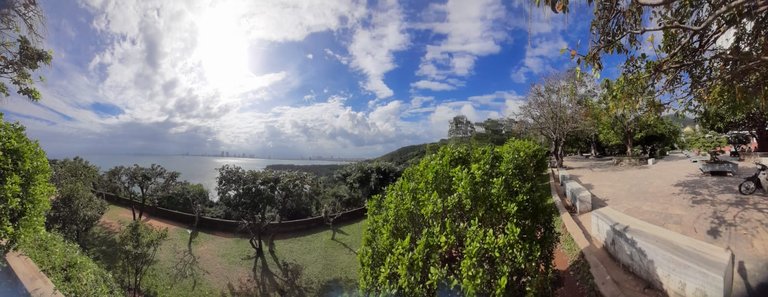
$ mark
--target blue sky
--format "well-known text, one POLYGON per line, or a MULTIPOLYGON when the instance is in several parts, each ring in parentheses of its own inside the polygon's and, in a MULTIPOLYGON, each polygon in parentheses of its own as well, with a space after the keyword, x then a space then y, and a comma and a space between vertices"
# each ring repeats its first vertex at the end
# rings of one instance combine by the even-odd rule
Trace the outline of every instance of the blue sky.
POLYGON ((566 46, 586 48, 591 7, 578 4, 567 18, 536 7, 530 14, 528 1, 395 1, 311 0, 215 1, 146 1, 81 0, 43 2, 48 27, 45 46, 55 52, 52 65, 40 72, 47 80, 38 84, 44 99, 34 104, 15 95, 0 102, 0 110, 7 120, 22 122, 50 155, 145 153, 215 153, 224 151, 281 157, 316 156, 373 157, 405 145, 435 141, 446 136, 449 118, 461 113, 476 121, 514 115, 531 85, 544 75, 577 66, 559 50, 566 46))

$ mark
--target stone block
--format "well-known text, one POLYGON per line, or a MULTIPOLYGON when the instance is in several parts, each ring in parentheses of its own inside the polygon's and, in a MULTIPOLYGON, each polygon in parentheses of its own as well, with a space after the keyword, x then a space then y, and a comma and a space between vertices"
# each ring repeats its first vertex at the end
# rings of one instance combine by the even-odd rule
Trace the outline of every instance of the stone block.
POLYGON ((568 181, 565 185, 565 189, 564 191, 568 200, 570 201, 571 205, 575 206, 578 214, 582 214, 591 211, 591 199, 592 195, 588 190, 576 181, 568 181))
POLYGON ((558 179, 560 183, 561 186, 564 186, 565 184, 569 179, 569 175, 566 169, 560 168, 558 170, 558 179))
POLYGON ((712 245, 637 219, 608 207, 603 207, 591 213, 592 234, 614 258, 640 277, 648 281, 655 287, 666 292, 670 296, 730 296, 733 282, 733 255, 730 250, 712 245))
POLYGON ((738 164, 733 162, 725 161, 715 163, 711 163, 703 161, 699 161, 699 167, 702 173, 723 172, 727 172, 736 175, 738 172, 738 164))

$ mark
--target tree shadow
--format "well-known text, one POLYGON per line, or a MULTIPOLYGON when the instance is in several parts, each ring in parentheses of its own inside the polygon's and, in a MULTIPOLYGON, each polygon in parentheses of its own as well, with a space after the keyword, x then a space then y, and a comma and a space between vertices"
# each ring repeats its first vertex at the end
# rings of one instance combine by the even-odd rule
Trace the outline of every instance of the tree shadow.
POLYGON ((747 296, 768 296, 768 280, 763 280, 758 282, 757 286, 753 286, 749 279, 749 274, 745 265, 743 261, 739 261, 736 269, 738 274, 742 279, 745 285, 747 296))
POLYGON ((245 279, 241 279, 237 284, 227 283, 227 292, 221 292, 221 296, 296 296, 300 297, 309 295, 312 287, 311 283, 303 278, 304 272, 304 267, 297 263, 280 260, 275 252, 271 251, 269 260, 264 253, 245 258, 244 260, 253 260, 253 265, 251 271, 251 276, 245 279))
POLYGON ((357 281, 353 279, 349 278, 335 278, 326 281, 318 286, 317 291, 317 296, 325 296, 329 297, 344 296, 358 296, 357 291, 357 281))
POLYGON ((348 245, 345 243, 334 238, 335 239, 331 239, 344 247, 349 251, 354 254, 357 255, 357 251, 353 249, 348 245))
POLYGON ((118 256, 115 252, 118 248, 117 238, 116 235, 117 231, 111 229, 105 226, 97 225, 88 232, 83 241, 83 248, 90 257, 105 266, 107 269, 112 270, 115 268, 118 261, 118 256))

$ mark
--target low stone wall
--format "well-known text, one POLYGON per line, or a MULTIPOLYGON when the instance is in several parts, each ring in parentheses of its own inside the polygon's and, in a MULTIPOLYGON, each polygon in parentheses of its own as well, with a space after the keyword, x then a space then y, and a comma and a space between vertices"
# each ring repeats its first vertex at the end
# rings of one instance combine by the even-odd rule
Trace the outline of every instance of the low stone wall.
POLYGON ((564 188, 564 192, 569 201, 570 201, 571 205, 575 206, 578 214, 581 214, 589 212, 592 210, 592 205, 591 201, 592 195, 588 190, 576 181, 571 180, 566 182, 564 188))
MULTIPOLYGON (((285 221, 278 223, 273 223, 267 228, 268 232, 279 234, 305 230, 326 225, 323 217, 319 216, 304 219, 285 221)), ((201 216, 198 222, 198 229, 238 234, 242 233, 240 221, 214 218, 201 216)), ((144 212, 154 217, 174 222, 184 225, 193 225, 195 217, 193 214, 176 211, 159 207, 148 207, 144 212)), ((334 220, 334 224, 342 223, 360 219, 364 217, 366 213, 366 208, 363 207, 343 212, 334 220)), ((131 207, 131 205, 139 205, 139 203, 110 193, 96 192, 96 195, 114 204, 126 207, 131 207)))
POLYGON ((564 186, 565 184, 569 179, 569 175, 566 169, 560 168, 558 170, 558 178, 560 185, 560 186, 564 186))
POLYGON ((604 207, 591 212, 591 222, 592 234, 617 261, 627 266, 630 270, 656 287, 667 292, 671 296, 730 296, 733 282, 733 255, 731 251, 691 238, 631 217, 609 207, 604 207))

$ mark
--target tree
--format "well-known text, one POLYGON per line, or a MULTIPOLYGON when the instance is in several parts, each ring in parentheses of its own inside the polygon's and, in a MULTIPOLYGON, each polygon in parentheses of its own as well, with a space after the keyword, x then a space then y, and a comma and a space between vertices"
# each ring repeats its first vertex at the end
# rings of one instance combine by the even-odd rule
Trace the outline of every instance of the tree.
POLYGON ((50 161, 53 172, 51 180, 57 189, 56 198, 51 201, 51 210, 47 213, 46 224, 47 229, 57 231, 69 240, 82 244, 84 235, 97 223, 107 209, 106 202, 96 197, 93 192, 93 187, 99 176, 98 168, 82 158, 76 157, 74 159, 54 160, 50 161))
POLYGON ((47 215, 46 226, 49 230, 54 230, 63 235, 67 239, 82 244, 83 242, 83 235, 87 233, 91 228, 97 224, 99 220, 106 211, 107 207, 107 203, 95 196, 91 188, 78 183, 74 183, 59 188, 57 197, 51 203, 52 206, 47 215))
POLYGON ((105 189, 114 193, 122 197, 128 198, 139 203, 138 212, 135 203, 131 203, 132 216, 134 221, 141 220, 144 212, 148 206, 156 204, 158 198, 167 193, 175 187, 180 173, 173 171, 168 171, 160 165, 153 164, 149 167, 142 167, 136 164, 131 167, 117 166, 106 172, 104 176, 105 189))
POLYGON ((195 219, 192 228, 196 229, 199 220, 207 206, 212 206, 213 202, 210 198, 208 190, 204 188, 202 184, 192 184, 187 181, 178 182, 170 188, 171 189, 158 198, 158 206, 165 208, 195 214, 195 219))
POLYGON ((546 151, 531 141, 512 140, 503 146, 447 146, 405 171, 403 177, 386 189, 386 194, 373 197, 368 203, 368 215, 359 256, 360 262, 360 288, 368 295, 434 296, 438 295, 503 296, 545 295, 551 285, 549 277, 557 237, 554 228, 555 211, 552 206, 546 172, 547 164, 546 151))
POLYGON ((156 262, 155 258, 158 250, 163 241, 167 238, 167 229, 156 230, 144 222, 135 220, 130 223, 122 230, 117 239, 118 255, 118 270, 124 285, 128 290, 132 292, 132 296, 144 296, 141 293, 141 282, 149 267, 156 262))
POLYGON ((637 133, 643 130, 648 122, 659 118, 663 107, 654 95, 653 89, 646 78, 641 75, 624 73, 614 81, 609 80, 605 80, 603 85, 605 91, 601 99, 600 104, 605 113, 604 132, 611 133, 623 143, 626 149, 626 156, 633 156, 633 142, 637 133))
POLYGON ((585 87, 585 80, 579 77, 573 72, 567 72, 546 77, 542 83, 532 86, 528 96, 528 101, 521 107, 520 112, 521 117, 531 123, 531 128, 546 138, 551 145, 551 151, 558 167, 563 167, 564 144, 567 137, 582 128, 581 124, 584 114, 581 101, 589 99, 593 94, 589 93, 585 87))
POLYGON ((20 239, 44 231, 45 213, 50 207, 49 200, 54 193, 54 187, 49 183, 51 172, 45 153, 36 141, 32 141, 25 135, 24 127, 17 123, 10 123, 4 122, 0 113, 0 250, 2 254, 16 247, 20 239))
POLYGON ((474 125, 466 116, 462 115, 458 115, 449 121, 449 127, 448 138, 466 138, 471 137, 475 133, 475 129, 474 125))
POLYGON ((6 97, 10 95, 8 82, 15 86, 17 93, 33 101, 37 101, 42 97, 34 85, 35 81, 31 74, 43 65, 50 65, 52 58, 52 53, 39 47, 42 40, 41 28, 45 27, 43 13, 37 0, 11 0, 0 3, 0 41, 2 45, 0 49, 0 93, 6 97))
POLYGON ((388 162, 377 161, 372 163, 366 162, 359 162, 346 166, 339 170, 334 174, 334 178, 341 183, 345 185, 355 194, 356 198, 353 205, 358 207, 363 206, 365 201, 374 195, 382 193, 386 187, 394 182, 400 177, 402 170, 393 164, 388 162))

